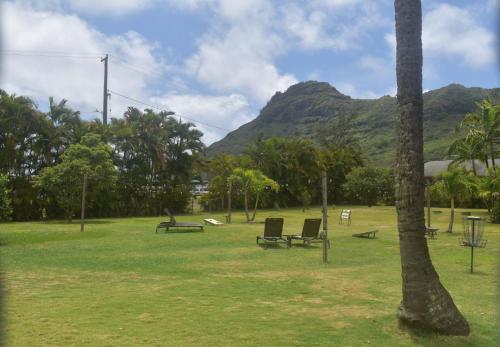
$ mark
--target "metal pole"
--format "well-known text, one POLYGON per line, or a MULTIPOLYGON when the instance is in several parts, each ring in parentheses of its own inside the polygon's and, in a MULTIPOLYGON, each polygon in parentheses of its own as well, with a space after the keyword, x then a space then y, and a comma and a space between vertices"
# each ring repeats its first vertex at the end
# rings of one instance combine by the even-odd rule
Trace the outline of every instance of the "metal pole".
POLYGON ((426 184, 425 190, 427 203, 427 228, 429 229, 431 226, 431 202, 429 188, 429 184, 426 184))
POLYGON ((108 79, 108 54, 106 54, 104 58, 101 59, 101 62, 104 62, 104 78, 103 99, 103 124, 106 125, 107 123, 108 95, 107 81, 108 79))
POLYGON ((475 235, 475 220, 472 220, 472 227, 471 244, 471 273, 473 273, 473 259, 474 253, 475 235))
POLYGON ((322 172, 322 201, 323 223, 323 263, 326 264, 328 263, 328 248, 329 244, 328 235, 328 226, 327 203, 327 175, 326 170, 322 172))
POLYGON ((85 173, 83 179, 83 189, 82 193, 81 212, 81 224, 80 231, 83 232, 84 230, 85 211, 86 190, 87 182, 87 173, 85 173))

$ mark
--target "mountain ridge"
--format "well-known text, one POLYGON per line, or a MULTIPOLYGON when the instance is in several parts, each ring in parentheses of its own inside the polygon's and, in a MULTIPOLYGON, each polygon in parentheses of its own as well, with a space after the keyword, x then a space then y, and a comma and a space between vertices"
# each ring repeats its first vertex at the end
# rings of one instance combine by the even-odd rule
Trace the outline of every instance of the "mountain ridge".
MULTIPOLYGON (((221 153, 236 154, 243 153, 247 147, 259 137, 268 138, 273 136, 286 137, 304 137, 316 142, 319 129, 332 122, 339 116, 352 118, 353 123, 361 137, 360 144, 368 160, 385 165, 393 162, 395 154, 395 121, 397 114, 396 98, 388 95, 375 99, 355 99, 343 94, 327 82, 307 81, 290 86, 285 92, 276 92, 270 99, 255 119, 230 132, 222 139, 209 146, 206 153, 208 157, 221 153)), ((466 87, 456 82, 447 86, 424 93, 424 152, 426 160, 434 160, 443 158, 449 145, 455 136, 456 127, 466 114, 476 110, 476 103, 489 95, 496 101, 500 100, 500 88, 487 89, 478 87, 466 87)))

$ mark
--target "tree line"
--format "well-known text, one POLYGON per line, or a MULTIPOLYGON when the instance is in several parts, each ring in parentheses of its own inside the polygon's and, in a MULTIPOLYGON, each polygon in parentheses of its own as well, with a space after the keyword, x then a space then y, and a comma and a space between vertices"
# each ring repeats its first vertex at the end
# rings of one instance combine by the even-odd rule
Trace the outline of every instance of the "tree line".
POLYGON ((451 144, 448 153, 453 159, 447 171, 440 174, 431 187, 431 195, 436 200, 445 200, 450 203, 451 211, 450 222, 447 230, 452 233, 454 221, 454 208, 457 202, 463 205, 479 205, 487 208, 492 223, 500 223, 500 177, 495 160, 500 156, 499 150, 495 146, 495 139, 500 138, 500 105, 495 104, 491 99, 487 98, 477 104, 477 111, 466 115, 456 130, 461 136, 451 144), (487 171, 480 176, 477 167, 477 162, 483 163, 487 171), (463 164, 469 164, 471 170, 466 170, 463 164))
MULTIPOLYGON (((248 212, 248 205, 278 208, 282 207, 299 206, 306 210, 310 204, 321 204, 321 172, 326 171, 328 179, 328 200, 333 203, 357 203, 366 204, 370 206, 380 202, 390 204, 394 204, 394 193, 393 174, 391 169, 366 166, 366 161, 353 133, 344 143, 335 142, 321 141, 324 146, 318 146, 307 139, 297 138, 283 138, 275 137, 267 139, 258 138, 256 142, 250 145, 244 154, 236 156, 224 154, 213 157, 207 166, 211 177, 209 184, 209 193, 202 197, 202 201, 208 208, 223 210, 230 191, 233 206, 244 208, 248 212)), ((250 222, 254 217, 247 217, 250 222)))
POLYGON ((97 119, 89 121, 82 119, 79 112, 68 107, 66 99, 59 102, 50 97, 48 112, 41 112, 29 97, 10 95, 0 89, 0 219, 31 220, 46 218, 71 218, 78 212, 84 177, 88 179, 88 195, 87 216, 94 217, 157 215, 167 207, 175 211, 184 210, 189 203, 191 178, 205 144, 200 140, 203 134, 191 123, 185 123, 177 120, 172 112, 155 112, 149 109, 143 111, 130 106, 121 119, 113 118, 108 126, 97 119))

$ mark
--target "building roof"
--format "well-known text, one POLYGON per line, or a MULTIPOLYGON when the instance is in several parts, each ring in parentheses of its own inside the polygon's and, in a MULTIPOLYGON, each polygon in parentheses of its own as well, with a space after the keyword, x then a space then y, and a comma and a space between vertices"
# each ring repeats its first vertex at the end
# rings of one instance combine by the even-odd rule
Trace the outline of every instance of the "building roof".
MULTIPOLYGON (((443 172, 447 171, 449 166, 454 160, 443 160, 441 161, 429 161, 424 164, 424 178, 430 178, 435 177, 443 172)), ((484 162, 478 160, 474 160, 476 171, 478 176, 486 176, 487 172, 486 166, 484 162)), ((469 171, 472 171, 472 165, 471 161, 466 161, 466 162, 458 164, 457 165, 464 168, 469 171)), ((497 167, 500 166, 500 158, 495 159, 495 164, 497 167)), ((492 165, 492 160, 488 160, 490 168, 492 165)))

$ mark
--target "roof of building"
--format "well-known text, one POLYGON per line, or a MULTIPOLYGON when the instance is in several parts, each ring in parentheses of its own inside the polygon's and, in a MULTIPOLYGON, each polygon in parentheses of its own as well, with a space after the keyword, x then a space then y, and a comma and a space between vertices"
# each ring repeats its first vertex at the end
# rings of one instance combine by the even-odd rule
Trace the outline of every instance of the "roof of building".
MULTIPOLYGON (((443 160, 441 161, 429 161, 424 164, 424 177, 427 178, 435 177, 443 172, 447 171, 449 166, 454 160, 443 160)), ((473 160, 476 168, 476 172, 478 176, 486 176, 488 171, 484 162, 479 160, 473 160)), ((469 171, 472 171, 472 161, 467 161, 459 164, 455 164, 462 167, 469 171)), ((495 161, 495 165, 498 167, 500 164, 500 159, 496 158, 495 161)), ((490 168, 492 165, 492 160, 488 160, 489 166, 490 168)))

